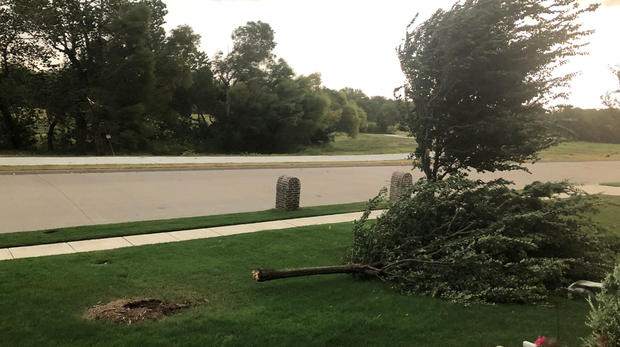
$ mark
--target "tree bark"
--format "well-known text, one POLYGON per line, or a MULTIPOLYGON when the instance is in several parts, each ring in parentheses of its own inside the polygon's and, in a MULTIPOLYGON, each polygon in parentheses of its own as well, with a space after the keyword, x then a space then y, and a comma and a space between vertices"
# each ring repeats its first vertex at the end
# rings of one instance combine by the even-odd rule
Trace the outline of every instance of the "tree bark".
POLYGON ((256 269, 252 271, 252 276, 256 281, 261 282, 285 278, 306 276, 328 274, 353 273, 361 273, 373 276, 379 274, 380 270, 369 265, 361 264, 349 264, 347 265, 342 265, 318 267, 312 267, 293 269, 274 270, 256 269))
POLYGON ((101 135, 100 123, 96 116, 93 113, 93 119, 94 119, 92 127, 92 131, 93 139, 95 145, 96 155, 100 156, 104 155, 104 147, 102 133, 101 135))
POLYGON ((0 113, 2 114, 4 123, 8 130, 9 134, 9 138, 11 145, 14 149, 20 149, 21 145, 19 134, 17 132, 17 127, 16 123, 8 106, 4 101, 0 99, 0 113))
POLYGON ((55 128, 57 124, 57 120, 55 118, 49 125, 47 133, 47 148, 49 152, 55 151, 54 150, 54 134, 55 128))
POLYGON ((81 111, 76 117, 76 140, 77 150, 79 154, 87 154, 87 146, 88 124, 84 114, 81 111))

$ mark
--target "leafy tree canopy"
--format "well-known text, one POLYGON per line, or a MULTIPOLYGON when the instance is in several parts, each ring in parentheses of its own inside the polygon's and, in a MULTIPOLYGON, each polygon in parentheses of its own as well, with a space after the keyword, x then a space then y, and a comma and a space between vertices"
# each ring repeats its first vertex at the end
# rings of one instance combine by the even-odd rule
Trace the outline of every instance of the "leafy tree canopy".
MULTIPOLYGON (((603 96, 602 95, 603 104, 610 108, 620 109, 620 89, 610 91, 603 96)), ((610 68, 613 74, 617 77, 620 86, 620 65, 617 66, 610 68)))
POLYGON ((408 32, 398 51, 402 69, 407 78, 406 97, 416 106, 409 119, 409 127, 419 146, 414 153, 414 166, 422 169, 428 178, 433 180, 442 179, 447 175, 470 170, 485 171, 523 169, 522 163, 536 159, 536 152, 553 144, 543 117, 546 101, 564 95, 556 89, 565 85, 572 75, 557 77, 551 73, 569 57, 579 53, 583 45, 579 40, 590 32, 582 30, 576 19, 585 12, 593 11, 597 6, 581 7, 577 0, 540 1, 536 0, 467 0, 456 4, 449 11, 439 10, 430 19, 408 32))

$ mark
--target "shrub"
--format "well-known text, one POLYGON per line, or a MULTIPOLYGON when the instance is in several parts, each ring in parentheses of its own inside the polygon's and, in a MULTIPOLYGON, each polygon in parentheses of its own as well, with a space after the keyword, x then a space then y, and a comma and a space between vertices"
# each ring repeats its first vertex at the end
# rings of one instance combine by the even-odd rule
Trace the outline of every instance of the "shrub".
POLYGON ((596 236, 599 227, 587 217, 596 206, 596 197, 583 194, 567 183, 534 183, 519 191, 509 188, 506 181, 500 180, 487 183, 459 177, 451 177, 443 181, 420 180, 413 186, 411 194, 391 204, 387 212, 372 225, 363 218, 354 226, 354 243, 351 253, 351 263, 369 264, 381 270, 380 276, 404 292, 421 293, 459 302, 537 302, 546 300, 553 291, 579 279, 601 279, 606 268, 602 260, 604 251, 596 236), (559 199, 558 194, 567 195, 559 199))
POLYGON ((596 305, 590 300, 591 311, 588 318, 587 325, 593 329, 593 333, 584 341, 586 346, 616 347, 620 346, 620 263, 612 273, 607 276, 603 282, 602 292, 596 295, 596 305))

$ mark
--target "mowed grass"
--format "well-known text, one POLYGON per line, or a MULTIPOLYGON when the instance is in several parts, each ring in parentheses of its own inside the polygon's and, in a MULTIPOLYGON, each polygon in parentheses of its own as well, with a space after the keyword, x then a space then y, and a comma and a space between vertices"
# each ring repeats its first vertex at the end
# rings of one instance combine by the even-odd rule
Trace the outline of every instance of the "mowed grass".
MULTIPOLYGON (((372 154, 411 153, 417 145, 413 138, 407 137, 405 133, 398 136, 391 136, 391 134, 376 134, 360 133, 357 137, 353 138, 341 133, 337 133, 334 138, 334 141, 326 145, 322 146, 309 147, 301 151, 285 154, 276 154, 272 156, 285 155, 339 155, 372 154)), ((61 154, 42 152, 8 151, 0 151, 0 157, 4 156, 8 157, 25 156, 66 156, 71 154, 61 154)), ((236 154, 210 153, 189 153, 184 156, 206 155, 211 156, 227 156, 236 154)), ((244 153, 239 156, 262 156, 265 154, 251 153, 244 153)), ((128 153, 123 155, 150 155, 143 153, 128 153)), ((270 156, 273 154, 266 154, 270 156)))
MULTIPOLYGON (((308 147, 300 151, 281 155, 353 155, 378 154, 412 153, 418 145, 414 139, 403 135, 391 136, 384 134, 371 134, 361 133, 355 139, 343 134, 336 135, 334 141, 323 146, 308 147)), ((609 161, 620 160, 620 144, 613 144, 582 142, 564 142, 541 152, 540 156, 543 161, 609 161)), ((59 170, 86 169, 84 170, 101 168, 118 170, 135 168, 150 169, 169 167, 217 168, 232 165, 226 164, 163 164, 125 165, 79 165, 34 166, 26 166, 16 167, 0 166, 0 171, 44 170, 51 168, 59 170)), ((0 157, 8 156, 49 155, 45 153, 0 152, 0 157)), ((236 155, 231 154, 192 153, 191 156, 209 156, 236 155)), ((246 153, 238 156, 265 156, 264 154, 250 153, 246 153)), ((264 164, 236 164, 231 166, 260 166, 264 164)), ((321 163, 304 163, 304 165, 312 165, 321 163)), ((291 163, 283 163, 279 165, 294 165, 291 163)), ((275 157, 280 155, 265 155, 275 157)), ((140 156, 149 154, 136 154, 140 156)))
POLYGON ((39 231, 4 233, 0 233, 0 248, 73 241, 111 237, 193 229, 279 220, 362 211, 367 206, 365 202, 303 207, 295 211, 285 211, 274 209, 252 212, 182 218, 97 225, 59 228, 39 231))
POLYGON ((522 339, 534 340, 537 335, 558 336, 564 345, 578 345, 580 337, 588 333, 584 321, 588 308, 583 300, 560 300, 550 307, 521 305, 461 305, 427 297, 400 295, 381 282, 356 280, 348 275, 317 276, 257 283, 251 279, 250 272, 255 267, 276 268, 341 264, 352 241, 351 223, 331 226, 315 226, 110 251, 0 262, 0 327, 3 345, 139 346, 291 346, 520 346, 522 339), (196 306, 159 321, 126 326, 85 320, 82 316, 88 307, 116 299, 135 297, 159 298, 174 301, 192 300, 196 306))
POLYGON ((410 153, 414 151, 417 145, 413 138, 391 136, 384 134, 371 134, 361 133, 355 138, 351 138, 343 134, 335 135, 334 142, 321 146, 311 147, 294 154, 301 155, 348 155, 379 154, 410 153))
POLYGON ((590 143, 592 142, 564 142, 541 152, 540 155, 543 161, 609 161, 620 160, 620 144, 590 143))
POLYGON ((605 183, 600 183, 600 185, 615 187, 620 187, 620 182, 603 182, 605 183))
MULTIPOLYGON (((520 346, 522 340, 533 340, 540 335, 559 337, 562 345, 577 346, 588 331, 585 321, 589 305, 583 300, 558 299, 546 306, 522 305, 461 305, 423 296, 398 294, 385 283, 374 280, 357 280, 348 275, 317 276, 256 283, 251 279, 250 271, 255 268, 284 268, 340 264, 346 261, 347 251, 352 242, 352 223, 315 226, 98 252, 6 261, 0 261, 0 326, 2 345, 139 346, 278 346, 285 345, 320 346, 520 346), (159 321, 127 325, 111 324, 83 319, 84 312, 91 306, 111 301, 118 298, 157 298, 172 301, 192 301, 196 306, 159 321)), ((603 211, 593 217, 609 228, 609 237, 620 235, 616 216, 620 213, 620 197, 604 197, 603 211)))

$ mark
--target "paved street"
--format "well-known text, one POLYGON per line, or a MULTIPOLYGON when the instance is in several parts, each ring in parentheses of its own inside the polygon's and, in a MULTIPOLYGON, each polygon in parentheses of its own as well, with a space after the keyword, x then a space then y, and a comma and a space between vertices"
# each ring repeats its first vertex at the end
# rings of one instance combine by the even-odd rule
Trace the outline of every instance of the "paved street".
MULTIPOLYGON (((382 186, 388 186, 392 171, 409 171, 409 166, 375 166, 371 167, 302 168, 172 171, 151 171, 100 173, 46 174, 0 175, 0 232, 26 231, 59 227, 181 217, 272 209, 275 199, 275 182, 280 175, 290 175, 299 177, 302 184, 301 201, 302 206, 333 204, 366 200, 375 195, 382 186)), ((521 186, 534 180, 558 180, 566 178, 578 183, 594 185, 601 182, 620 181, 620 162, 569 162, 565 163, 539 163, 531 167, 532 175, 522 172, 514 172, 503 175, 521 186)), ((617 193, 620 188, 603 188, 617 193)), ((413 170, 414 178, 421 176, 413 170)), ((499 175, 485 175, 485 179, 499 175)), ((600 187, 589 187, 590 192, 600 187)))

